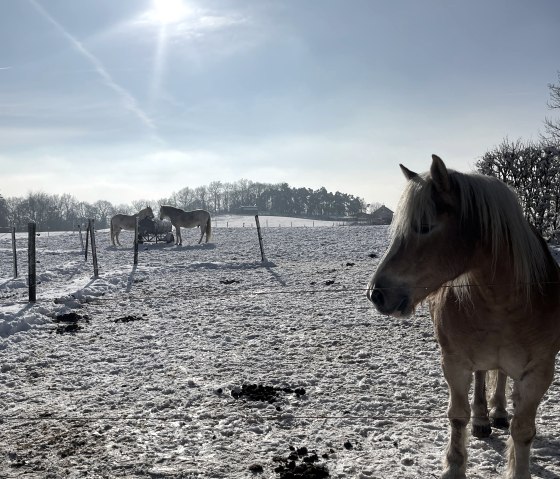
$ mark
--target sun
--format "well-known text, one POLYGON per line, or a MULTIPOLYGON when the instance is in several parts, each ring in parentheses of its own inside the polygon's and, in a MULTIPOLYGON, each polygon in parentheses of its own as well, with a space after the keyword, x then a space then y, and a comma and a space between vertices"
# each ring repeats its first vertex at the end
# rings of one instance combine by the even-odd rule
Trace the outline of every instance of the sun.
POLYGON ((154 22, 164 25, 175 23, 177 23, 183 20, 189 15, 190 11, 188 7, 184 4, 182 0, 153 0, 153 9, 149 13, 149 15, 154 22))

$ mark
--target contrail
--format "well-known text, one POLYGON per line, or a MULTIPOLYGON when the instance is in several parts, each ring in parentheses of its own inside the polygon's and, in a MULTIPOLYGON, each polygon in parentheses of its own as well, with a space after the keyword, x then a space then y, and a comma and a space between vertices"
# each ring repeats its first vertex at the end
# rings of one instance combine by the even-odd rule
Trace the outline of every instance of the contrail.
MULTIPOLYGON (((93 66, 98 75, 101 77, 106 85, 121 97, 124 107, 133 114, 150 129, 156 132, 157 128, 151 119, 140 107, 136 99, 127 91, 113 80, 111 76, 107 71, 99 59, 97 58, 89 51, 71 34, 59 23, 40 5, 34 0, 29 0, 33 7, 53 25, 55 26, 80 54, 88 60, 93 66)), ((161 142, 163 141, 156 135, 157 139, 161 142)))

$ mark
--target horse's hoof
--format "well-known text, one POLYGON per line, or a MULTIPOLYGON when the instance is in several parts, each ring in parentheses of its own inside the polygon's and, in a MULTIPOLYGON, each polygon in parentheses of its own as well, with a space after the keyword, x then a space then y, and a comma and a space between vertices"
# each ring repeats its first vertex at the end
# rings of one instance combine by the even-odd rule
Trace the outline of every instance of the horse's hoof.
POLYGON ((463 472, 458 471, 454 469, 448 469, 442 474, 441 479, 466 479, 466 474, 463 472))
POLYGON ((490 436, 492 431, 490 424, 485 424, 483 425, 472 425, 471 432, 474 437, 479 438, 486 438, 490 436))
POLYGON ((493 427, 500 429, 508 429, 509 427, 509 421, 507 417, 492 417, 491 419, 491 423, 493 427))

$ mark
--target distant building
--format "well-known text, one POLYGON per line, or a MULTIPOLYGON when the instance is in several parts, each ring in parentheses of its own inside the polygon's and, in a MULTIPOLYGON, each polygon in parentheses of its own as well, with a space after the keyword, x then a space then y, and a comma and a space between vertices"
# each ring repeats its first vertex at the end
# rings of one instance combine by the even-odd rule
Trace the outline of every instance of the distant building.
POLYGON ((371 214, 371 224, 383 225, 387 225, 391 224, 393 217, 393 213, 390 209, 383 205, 371 214))
POLYGON ((374 225, 388 225, 392 222, 393 216, 393 211, 383 205, 372 213, 370 214, 364 213, 360 213, 356 216, 356 220, 361 224, 374 225))

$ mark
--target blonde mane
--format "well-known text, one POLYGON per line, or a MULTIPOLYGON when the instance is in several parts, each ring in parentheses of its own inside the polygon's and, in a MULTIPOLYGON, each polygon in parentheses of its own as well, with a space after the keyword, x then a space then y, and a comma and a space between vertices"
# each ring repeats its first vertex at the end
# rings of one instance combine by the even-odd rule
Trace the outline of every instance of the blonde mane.
MULTIPOLYGON (((547 258, 540 241, 523 215, 517 196, 507 185, 495 178, 475 173, 469 175, 448 169, 452 195, 457 205, 459 219, 462 226, 466 228, 477 228, 481 239, 490 249, 494 263, 504 248, 509 250, 514 272, 513 282, 523 285, 523 289, 529 294, 533 286, 538 285, 546 279, 547 258)), ((390 228, 393 239, 401 238, 406 239, 415 231, 419 231, 423 224, 431 224, 436 221, 436 206, 432 196, 431 177, 427 172, 409 180, 400 200, 396 213, 390 228)), ((460 297, 468 296, 469 276, 467 272, 446 285, 459 288, 460 297)))

